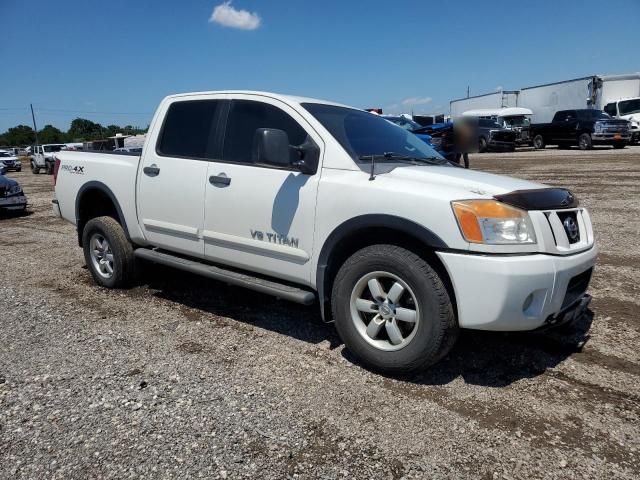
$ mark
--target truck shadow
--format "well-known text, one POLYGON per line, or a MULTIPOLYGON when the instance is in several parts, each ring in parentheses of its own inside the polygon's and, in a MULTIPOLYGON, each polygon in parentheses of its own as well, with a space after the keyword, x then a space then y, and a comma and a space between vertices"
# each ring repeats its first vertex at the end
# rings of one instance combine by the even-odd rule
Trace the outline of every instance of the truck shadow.
POLYGON ((421 373, 403 378, 406 382, 421 385, 446 385, 460 376, 468 384, 498 388, 507 386, 521 379, 536 377, 555 367, 573 354, 581 352, 590 337, 589 332, 594 315, 589 309, 581 318, 566 331, 529 332, 509 333, 463 330, 458 341, 450 353, 436 365, 421 373))
MULTIPOLYGON (((460 377, 468 384, 492 387, 504 387, 521 379, 535 377, 556 366, 573 354, 581 351, 589 338, 589 331, 593 318, 593 312, 589 311, 567 333, 553 332, 505 333, 464 330, 451 352, 437 364, 421 373, 394 379, 420 385, 445 385, 460 377)), ((206 320, 205 313, 224 317, 315 345, 328 341, 331 351, 343 345, 333 326, 322 321, 317 305, 305 307, 241 288, 230 286, 198 276, 153 264, 146 273, 144 281, 155 296, 189 308, 188 318, 206 320)), ((345 359, 366 369, 347 349, 342 349, 341 353, 345 359)))

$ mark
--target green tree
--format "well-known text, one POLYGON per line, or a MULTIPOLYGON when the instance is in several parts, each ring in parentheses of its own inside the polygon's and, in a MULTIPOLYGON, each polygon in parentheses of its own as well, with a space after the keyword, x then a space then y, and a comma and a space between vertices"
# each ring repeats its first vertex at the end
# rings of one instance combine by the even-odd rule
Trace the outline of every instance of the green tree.
POLYGON ((38 132, 38 141, 43 144, 52 143, 64 143, 67 139, 66 134, 57 128, 49 124, 44 126, 44 128, 38 132))
POLYGON ((29 145, 35 143, 35 135, 34 131, 31 127, 24 125, 18 125, 18 126, 10 128, 2 135, 2 139, 1 143, 11 146, 29 145))
POLYGON ((104 128, 99 124, 86 119, 76 118, 71 123, 70 129, 68 131, 68 137, 73 140, 79 141, 86 140, 95 140, 104 138, 104 128))

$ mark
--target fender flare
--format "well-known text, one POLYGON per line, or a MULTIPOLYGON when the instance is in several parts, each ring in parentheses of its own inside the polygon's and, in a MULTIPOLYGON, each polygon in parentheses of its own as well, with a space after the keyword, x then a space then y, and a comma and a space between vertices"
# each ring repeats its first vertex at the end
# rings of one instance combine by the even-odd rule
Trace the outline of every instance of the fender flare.
MULTIPOLYGON (((80 208, 81 200, 85 192, 89 190, 98 190, 107 195, 115 207, 118 217, 118 221, 122 227, 127 238, 130 242, 129 230, 122 210, 116 197, 107 185, 98 181, 88 181, 80 187, 76 196, 75 209, 76 226, 79 227, 80 208)), ((79 240, 81 238, 82 232, 78 231, 79 240)))
POLYGON ((429 229, 419 224, 405 218, 386 214, 367 214, 349 219, 335 228, 327 238, 322 247, 318 259, 316 274, 316 288, 320 305, 322 318, 326 321, 325 314, 325 291, 326 275, 330 257, 339 243, 353 233, 368 228, 386 228, 406 234, 420 241, 428 248, 443 250, 449 249, 448 245, 437 235, 429 229))

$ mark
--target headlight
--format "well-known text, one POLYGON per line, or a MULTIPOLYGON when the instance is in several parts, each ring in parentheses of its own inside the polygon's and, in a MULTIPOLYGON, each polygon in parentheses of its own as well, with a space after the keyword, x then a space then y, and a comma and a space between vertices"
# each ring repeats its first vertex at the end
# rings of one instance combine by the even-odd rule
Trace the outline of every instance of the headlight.
POLYGON ((502 245, 509 244, 530 244, 537 243, 532 223, 527 212, 494 200, 467 200, 452 202, 452 207, 462 234, 467 241, 473 243, 496 244, 502 245))
POLYGON ((22 189, 20 185, 14 185, 8 188, 7 195, 14 195, 22 193, 22 189))

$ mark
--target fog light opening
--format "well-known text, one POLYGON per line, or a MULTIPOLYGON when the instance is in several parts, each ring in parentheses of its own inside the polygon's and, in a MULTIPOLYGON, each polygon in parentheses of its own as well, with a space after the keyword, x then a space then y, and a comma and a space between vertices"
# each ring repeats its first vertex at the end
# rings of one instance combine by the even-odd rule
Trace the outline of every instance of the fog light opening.
POLYGON ((526 298, 523 304, 522 310, 525 312, 528 310, 532 303, 534 299, 534 297, 533 292, 526 297, 526 298))

